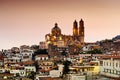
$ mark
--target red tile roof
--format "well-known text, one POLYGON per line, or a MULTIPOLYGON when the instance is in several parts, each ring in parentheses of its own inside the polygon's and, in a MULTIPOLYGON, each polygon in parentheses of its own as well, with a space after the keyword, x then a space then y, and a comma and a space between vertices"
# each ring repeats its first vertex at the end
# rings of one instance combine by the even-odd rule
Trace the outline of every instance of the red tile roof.
POLYGON ((120 56, 114 56, 110 55, 109 55, 102 56, 102 59, 110 59, 111 58, 116 59, 120 59, 120 56))
POLYGON ((24 65, 30 65, 36 63, 33 61, 25 61, 21 63, 24 65))
POLYGON ((0 76, 14 76, 14 74, 4 73, 0 73, 0 76))

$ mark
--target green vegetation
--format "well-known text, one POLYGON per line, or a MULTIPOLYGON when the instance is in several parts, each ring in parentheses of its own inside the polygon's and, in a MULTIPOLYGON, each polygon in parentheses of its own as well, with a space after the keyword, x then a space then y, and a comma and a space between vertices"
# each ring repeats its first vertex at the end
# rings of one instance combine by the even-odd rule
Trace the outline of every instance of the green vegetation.
POLYGON ((71 62, 66 60, 66 61, 63 62, 64 67, 63 71, 63 75, 65 74, 69 74, 67 73, 71 70, 69 70, 69 67, 71 63, 71 62))
POLYGON ((102 43, 109 43, 114 41, 110 39, 106 39, 105 40, 97 41, 101 44, 102 43))
POLYGON ((29 78, 33 80, 34 80, 35 75, 36 73, 32 71, 33 72, 31 72, 26 76, 29 78))
POLYGON ((16 77, 20 77, 20 74, 18 73, 16 73, 16 77))
POLYGON ((86 52, 81 52, 78 54, 102 54, 103 52, 99 49, 93 49, 95 50, 91 50, 86 52))
POLYGON ((67 56, 68 55, 67 51, 66 53, 64 49, 61 53, 62 56, 67 56))
POLYGON ((47 50, 45 49, 37 49, 39 50, 35 51, 35 54, 48 54, 47 50))
POLYGON ((89 51, 86 53, 91 54, 102 54, 102 51, 98 49, 94 49, 94 50, 89 51))

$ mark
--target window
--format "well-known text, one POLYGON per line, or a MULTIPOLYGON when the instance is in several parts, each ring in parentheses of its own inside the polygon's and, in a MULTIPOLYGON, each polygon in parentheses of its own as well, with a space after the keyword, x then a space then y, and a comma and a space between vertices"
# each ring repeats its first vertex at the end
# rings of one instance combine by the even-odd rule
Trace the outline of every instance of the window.
POLYGON ((113 75, 115 73, 113 69, 113 75))
POLYGON ((116 61, 116 67, 118 67, 118 63, 116 61))
POLYGON ((111 67, 111 63, 110 61, 110 65, 111 67))
POLYGON ((104 65, 105 67, 105 63, 104 61, 104 65))
POLYGON ((113 68, 114 66, 114 61, 113 63, 113 68))
POLYGON ((108 62, 106 64, 108 67, 108 62))
POLYGON ((110 68, 110 72, 111 74, 111 70, 110 68))
POLYGON ((109 70, 110 69, 107 69, 107 73, 109 70))
POLYGON ((120 71, 118 71, 118 75, 120 75, 120 71))
POLYGON ((118 71, 116 71, 116 74, 118 74, 118 71))
POLYGON ((46 57, 43 59, 46 60, 46 57))

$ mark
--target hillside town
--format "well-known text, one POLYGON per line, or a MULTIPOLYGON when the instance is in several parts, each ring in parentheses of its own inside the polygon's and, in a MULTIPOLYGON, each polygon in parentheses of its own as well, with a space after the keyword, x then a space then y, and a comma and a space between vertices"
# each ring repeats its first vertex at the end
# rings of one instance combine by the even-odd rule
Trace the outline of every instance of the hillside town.
POLYGON ((57 23, 56 22, 54 26, 51 30, 51 32, 45 35, 45 41, 40 41, 38 45, 30 45, 32 46, 26 45, 22 45, 19 47, 13 47, 10 49, 4 50, 3 48, 0 52, 0 80, 120 80, 120 37, 119 35, 115 37, 112 39, 107 39, 99 41, 93 42, 86 42, 84 41, 85 33, 84 21, 81 19, 79 22, 79 26, 77 21, 75 20, 73 23, 73 34, 71 35, 66 35, 62 34, 61 30, 57 23))

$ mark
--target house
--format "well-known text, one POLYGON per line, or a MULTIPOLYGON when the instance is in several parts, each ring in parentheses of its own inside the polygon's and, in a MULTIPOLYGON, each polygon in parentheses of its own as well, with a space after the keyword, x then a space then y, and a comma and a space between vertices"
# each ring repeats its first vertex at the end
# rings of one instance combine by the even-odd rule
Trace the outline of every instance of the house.
POLYGON ((0 68, 0 73, 5 73, 5 69, 4 68, 0 68))
POLYGON ((26 61, 32 60, 33 57, 32 57, 34 53, 33 50, 28 50, 30 49, 26 50, 23 50, 19 53, 22 54, 22 60, 23 62, 26 61))
POLYGON ((100 74, 103 76, 113 78, 119 78, 120 76, 120 55, 118 54, 119 55, 113 54, 115 55, 111 54, 113 55, 106 55, 102 57, 102 61, 100 70, 100 74))
POLYGON ((4 65, 4 57, 1 53, 0 55, 0 67, 3 67, 4 65))
POLYGON ((40 54, 35 56, 35 61, 42 60, 48 60, 49 58, 48 54, 40 54))
POLYGON ((83 46, 83 51, 85 52, 90 51, 96 49, 100 49, 100 46, 95 44, 96 43, 89 43, 83 46))
POLYGON ((18 66, 17 62, 18 63, 21 62, 21 58, 17 57, 13 57, 15 56, 11 57, 5 57, 4 60, 4 68, 11 69, 12 69, 16 66, 18 66))
POLYGON ((63 69, 64 65, 60 64, 58 64, 58 70, 52 70, 50 71, 50 75, 48 76, 53 77, 61 77, 63 73, 63 69))
POLYGON ((13 69, 15 70, 10 70, 10 74, 14 74, 15 77, 18 73, 19 75, 20 76, 25 76, 26 74, 25 70, 21 70, 17 69, 19 70, 13 69))
POLYGON ((35 62, 33 61, 24 61, 26 62, 22 62, 23 67, 24 65, 24 70, 27 72, 33 72, 31 71, 36 72, 35 62))
POLYGON ((63 68, 64 66, 62 64, 58 64, 58 69, 54 69, 49 71, 49 74, 45 75, 47 74, 37 74, 36 76, 36 80, 64 80, 59 77, 62 76, 63 72, 62 74, 63 68))
POLYGON ((48 60, 46 61, 38 61, 38 70, 39 74, 48 75, 49 75, 49 73, 50 71, 55 69, 56 67, 57 69, 57 64, 56 66, 52 60, 48 60))

